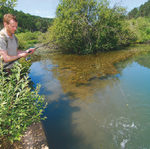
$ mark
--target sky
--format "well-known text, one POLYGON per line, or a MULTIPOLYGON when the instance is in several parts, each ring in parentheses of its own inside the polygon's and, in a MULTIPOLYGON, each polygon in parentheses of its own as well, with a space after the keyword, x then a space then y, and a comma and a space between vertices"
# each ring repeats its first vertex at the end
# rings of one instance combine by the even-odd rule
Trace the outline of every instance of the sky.
MULTIPOLYGON (((56 9, 58 5, 59 1, 60 0, 17 0, 17 6, 14 8, 19 11, 23 11, 25 13, 29 13, 29 14, 43 17, 50 18, 54 18, 55 16, 56 9)), ((111 4, 112 5, 116 4, 120 6, 120 5, 126 8, 127 12, 131 10, 136 7, 138 7, 142 4, 143 4, 149 0, 110 0, 111 4)))

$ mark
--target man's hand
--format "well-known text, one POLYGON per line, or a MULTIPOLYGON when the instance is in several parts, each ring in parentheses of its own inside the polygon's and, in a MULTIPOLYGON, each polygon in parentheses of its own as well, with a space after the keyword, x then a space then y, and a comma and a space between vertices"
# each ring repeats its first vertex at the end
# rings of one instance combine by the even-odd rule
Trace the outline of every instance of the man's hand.
POLYGON ((25 52, 21 52, 18 54, 19 58, 28 56, 30 54, 28 52, 24 51, 25 52))
POLYGON ((21 57, 25 57, 29 55, 29 54, 33 54, 35 50, 35 48, 31 48, 25 51, 18 51, 18 56, 21 57))
POLYGON ((35 50, 35 48, 31 48, 25 51, 28 53, 33 54, 35 50))
POLYGON ((21 51, 19 49, 18 52, 16 56, 10 56, 8 55, 6 50, 0 50, 0 56, 4 57, 3 58, 3 61, 7 63, 13 61, 14 61, 22 57, 26 57, 30 54, 34 53, 35 49, 36 48, 31 48, 25 51, 21 51))

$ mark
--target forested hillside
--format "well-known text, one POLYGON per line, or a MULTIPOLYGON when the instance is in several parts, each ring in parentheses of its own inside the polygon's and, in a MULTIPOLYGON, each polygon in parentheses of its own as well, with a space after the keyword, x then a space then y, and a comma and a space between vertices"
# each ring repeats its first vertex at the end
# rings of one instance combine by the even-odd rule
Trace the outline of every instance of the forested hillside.
POLYGON ((150 0, 147 1, 147 2, 142 5, 138 8, 135 8, 128 13, 128 15, 129 19, 133 18, 142 17, 150 17, 150 0))
POLYGON ((43 18, 38 16, 34 16, 29 14, 26 14, 21 11, 17 11, 11 8, 10 8, 3 6, 0 9, 0 28, 2 28, 3 24, 2 25, 3 19, 3 15, 7 13, 11 13, 17 16, 18 21, 19 23, 18 32, 23 32, 30 31, 32 32, 37 31, 46 32, 48 27, 52 24, 53 19, 49 18, 43 18))

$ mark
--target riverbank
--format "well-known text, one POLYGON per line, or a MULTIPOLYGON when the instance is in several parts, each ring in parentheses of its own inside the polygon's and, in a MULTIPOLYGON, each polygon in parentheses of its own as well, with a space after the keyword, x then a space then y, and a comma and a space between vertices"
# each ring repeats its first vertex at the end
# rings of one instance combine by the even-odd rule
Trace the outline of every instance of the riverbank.
POLYGON ((49 149, 47 141, 43 127, 41 122, 37 123, 33 123, 27 130, 24 134, 22 138, 21 137, 21 141, 18 141, 13 144, 14 145, 10 147, 10 146, 7 148, 12 149, 49 149))
POLYGON ((40 123, 35 123, 31 125, 25 133, 21 140, 21 147, 24 149, 29 149, 33 148, 34 149, 34 148, 39 149, 49 149, 46 138, 45 133, 42 126, 42 125, 41 121, 40 123))
POLYGON ((0 149, 49 149, 47 141, 43 127, 41 122, 37 123, 33 123, 30 127, 29 126, 27 130, 23 135, 20 141, 15 141, 13 144, 13 145, 7 143, 0 145, 0 149))

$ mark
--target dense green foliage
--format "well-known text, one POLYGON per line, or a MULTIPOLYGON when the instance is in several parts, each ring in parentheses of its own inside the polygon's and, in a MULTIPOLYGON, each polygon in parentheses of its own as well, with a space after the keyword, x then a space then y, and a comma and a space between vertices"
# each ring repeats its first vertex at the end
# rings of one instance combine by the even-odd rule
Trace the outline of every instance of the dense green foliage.
POLYGON ((8 7, 2 6, 2 8, 0 10, 0 28, 2 28, 3 24, 2 25, 3 19, 3 15, 7 13, 10 13, 16 15, 18 22, 18 32, 23 32, 30 31, 32 32, 37 31, 46 32, 48 27, 52 24, 53 20, 53 19, 38 17, 40 16, 35 16, 28 14, 26 14, 21 11, 17 11, 13 9, 8 7))
POLYGON ((137 39, 136 43, 137 42, 143 42, 150 41, 150 18, 139 17, 135 19, 131 19, 127 21, 130 23, 130 28, 135 35, 136 35, 137 39))
POLYGON ((15 35, 17 36, 19 43, 19 49, 26 49, 32 47, 34 47, 35 44, 41 42, 39 40, 39 36, 43 33, 39 32, 32 32, 34 33, 30 32, 26 32, 24 33, 20 33, 15 35))
POLYGON ((0 76, 0 144, 4 141, 10 141, 12 142, 16 140, 20 140, 20 139, 23 134, 23 133, 27 128, 29 126, 34 122, 38 122, 42 119, 41 116, 46 104, 45 103, 44 98, 38 94, 39 88, 38 86, 35 90, 31 90, 29 86, 29 82, 28 75, 21 72, 24 72, 24 66, 23 68, 21 64, 16 64, 12 70, 11 69, 12 73, 8 75, 7 76, 1 67, 0 71, 1 75, 0 76))
POLYGON ((150 41, 150 0, 147 1, 147 2, 142 5, 138 8, 135 8, 128 13, 128 18, 129 18, 128 22, 130 23, 130 28, 135 34, 137 38, 137 41, 135 42, 141 42, 139 43, 146 42, 150 41))
POLYGON ((8 8, 13 8, 16 4, 17 0, 1 0, 0 3, 0 8, 3 6, 10 7, 8 8))
POLYGON ((123 45, 129 44, 132 38, 129 30, 124 20, 124 12, 122 8, 116 7, 111 9, 107 0, 103 0, 99 2, 95 0, 61 0, 57 8, 56 14, 56 18, 53 24, 49 29, 46 37, 47 41, 53 42, 59 47, 70 51, 71 52, 81 54, 94 53, 98 51, 104 51, 114 49, 123 45))
POLYGON ((142 5, 138 8, 135 8, 128 13, 128 17, 131 18, 144 17, 150 17, 150 0, 147 1, 147 2, 142 5))

